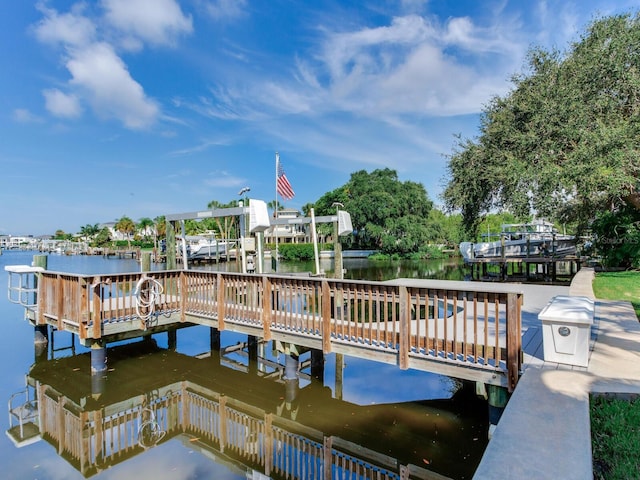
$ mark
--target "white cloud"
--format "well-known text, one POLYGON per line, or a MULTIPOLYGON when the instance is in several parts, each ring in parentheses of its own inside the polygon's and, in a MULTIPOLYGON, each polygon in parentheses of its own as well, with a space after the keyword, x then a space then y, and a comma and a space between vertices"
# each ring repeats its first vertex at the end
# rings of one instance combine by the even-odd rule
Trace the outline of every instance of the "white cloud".
POLYGON ((126 36, 132 36, 143 41, 158 45, 174 45, 180 35, 189 34, 193 32, 192 18, 183 13, 178 3, 174 0, 103 0, 102 4, 106 12, 105 17, 109 24, 116 28, 126 36))
POLYGON ((55 10, 47 8, 41 3, 37 7, 45 17, 34 27, 36 37, 42 42, 48 44, 60 44, 64 46, 81 46, 87 44, 95 37, 96 29, 92 21, 83 16, 83 10, 81 5, 73 8, 71 12, 62 14, 58 14, 55 10))
MULTIPOLYGON (((98 22, 86 16, 85 5, 81 3, 72 7, 69 13, 60 13, 40 3, 38 7, 44 17, 34 28, 35 35, 41 42, 62 48, 62 57, 71 77, 68 83, 68 94, 56 88, 43 90, 47 110, 55 116, 65 118, 79 118, 82 113, 81 103, 88 103, 98 117, 118 119, 129 129, 145 128, 154 124, 161 114, 156 102, 145 94, 143 87, 132 77, 125 63, 109 42, 99 40, 99 35, 105 36, 98 22)), ((157 8, 142 0, 125 2, 129 7, 129 19, 135 22, 145 5, 149 7, 144 21, 140 20, 137 31, 145 40, 163 43, 171 41, 172 35, 191 27, 190 19, 186 19, 173 0, 159 0, 152 2, 157 8)), ((124 3, 116 0, 104 0, 114 8, 110 11, 118 18, 125 13, 124 3)), ((123 28, 128 25, 123 21, 123 28)))
POLYGON ((132 78, 121 58, 116 55, 111 46, 105 43, 95 43, 75 52, 66 65, 72 76, 70 83, 82 90, 97 114, 109 118, 115 118, 123 122, 126 127, 134 129, 148 127, 154 123, 159 113, 159 108, 154 101, 146 96, 141 85, 132 78))
POLYGON ((67 94, 57 89, 50 89, 42 91, 45 98, 45 105, 48 111, 56 116, 66 118, 78 118, 82 112, 82 108, 76 95, 71 94, 67 94))
POLYGON ((29 109, 19 108, 14 110, 13 115, 14 120, 20 123, 38 123, 42 121, 42 119, 28 110, 29 109))
POLYGON ((213 0, 206 2, 205 7, 208 14, 213 18, 217 20, 221 20, 239 17, 244 14, 247 4, 247 0, 213 0))
POLYGON ((217 172, 212 172, 208 178, 206 178, 204 182, 206 186, 211 187, 217 187, 224 188, 237 187, 243 185, 247 183, 247 179, 245 178, 235 176, 226 171, 215 171, 217 172))

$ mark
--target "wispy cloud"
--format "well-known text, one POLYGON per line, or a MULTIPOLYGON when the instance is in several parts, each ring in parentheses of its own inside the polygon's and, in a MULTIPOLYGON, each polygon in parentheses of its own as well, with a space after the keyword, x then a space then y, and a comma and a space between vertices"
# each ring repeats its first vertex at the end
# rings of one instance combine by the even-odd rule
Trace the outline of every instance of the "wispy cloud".
POLYGON ((215 171, 210 173, 204 181, 204 184, 209 187, 214 187, 227 188, 236 187, 247 184, 247 179, 242 177, 238 177, 226 171, 215 171))
POLYGON ((225 137, 221 137, 221 138, 205 140, 198 144, 193 146, 170 152, 170 156, 186 156, 205 151, 212 147, 219 146, 226 146, 232 143, 230 139, 225 137))
POLYGON ((245 10, 247 6, 247 0, 211 0, 203 2, 205 10, 209 16, 216 20, 225 20, 232 19, 244 16, 246 14, 245 10))
POLYGON ((24 124, 33 123, 40 123, 44 120, 27 109, 19 108, 14 110, 12 116, 14 120, 19 123, 26 123, 24 124))

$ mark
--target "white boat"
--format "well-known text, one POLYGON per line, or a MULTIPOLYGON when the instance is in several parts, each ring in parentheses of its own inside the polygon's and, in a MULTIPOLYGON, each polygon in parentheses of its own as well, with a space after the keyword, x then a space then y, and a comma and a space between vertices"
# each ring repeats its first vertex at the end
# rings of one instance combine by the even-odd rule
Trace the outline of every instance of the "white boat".
MULTIPOLYGON (((188 260, 217 259, 227 254, 228 242, 215 239, 215 233, 211 232, 203 235, 191 236, 186 236, 185 238, 187 243, 186 246, 188 260)), ((179 244, 178 248, 181 253, 181 247, 179 244)))
POLYGON ((460 253, 465 261, 483 258, 550 256, 559 257, 576 254, 576 238, 571 235, 558 234, 552 223, 539 219, 530 223, 510 224, 503 224, 501 233, 493 236, 499 236, 500 240, 483 242, 462 242, 459 246, 460 253))

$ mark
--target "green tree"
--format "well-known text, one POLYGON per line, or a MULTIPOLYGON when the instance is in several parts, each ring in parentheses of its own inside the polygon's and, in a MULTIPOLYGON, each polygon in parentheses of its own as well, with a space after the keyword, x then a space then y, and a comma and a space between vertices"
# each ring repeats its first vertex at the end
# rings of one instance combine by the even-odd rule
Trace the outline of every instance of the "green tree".
POLYGON ((314 204, 309 202, 309 203, 304 204, 301 209, 302 214, 306 217, 310 217, 311 213, 311 209, 314 208, 315 210, 315 206, 314 204))
POLYGON ((55 231, 54 238, 56 240, 70 240, 74 237, 73 236, 72 234, 65 233, 63 230, 59 229, 55 231))
POLYGON ((596 252, 603 258, 604 265, 629 268, 640 268, 640 214, 633 207, 628 207, 615 211, 605 211, 598 214, 592 226, 594 245, 596 252))
POLYGON ((275 218, 275 214, 276 206, 277 205, 278 212, 279 211, 283 210, 285 207, 282 202, 278 202, 277 200, 272 200, 268 202, 267 203, 267 208, 271 210, 273 212, 272 214, 275 218))
POLYGON ((417 252, 429 236, 427 219, 432 208, 432 204, 423 185, 412 181, 399 182, 396 171, 387 168, 375 170, 370 173, 363 170, 353 173, 349 181, 341 187, 322 196, 315 204, 316 215, 331 215, 336 213, 335 203, 340 203, 351 215, 352 223, 356 232, 354 244, 355 248, 374 248, 390 254, 406 254, 417 252))
MULTIPOLYGON (((208 230, 216 230, 224 239, 237 238, 239 237, 237 217, 233 216, 226 216, 224 217, 219 217, 212 219, 208 219, 211 223, 208 224, 208 230)), ((238 207, 238 200, 233 200, 227 203, 223 203, 217 200, 213 200, 208 203, 207 208, 212 209, 221 209, 238 207)))
POLYGON ((628 207, 640 212, 640 121, 640 19, 638 15, 624 14, 596 20, 587 29, 579 41, 573 44, 565 54, 534 49, 529 53, 526 71, 513 78, 514 88, 507 96, 494 98, 482 114, 479 138, 474 140, 460 139, 448 162, 449 181, 443 195, 448 209, 460 209, 466 229, 476 233, 480 217, 493 208, 505 208, 520 218, 535 213, 555 221, 573 222, 580 227, 587 226, 599 212, 614 211, 628 207))
POLYGON ((115 229, 122 234, 126 235, 127 239, 129 249, 131 245, 131 236, 136 230, 136 225, 133 220, 125 215, 116 222, 115 229))
POLYGON ((154 228, 156 233, 159 238, 164 238, 166 235, 166 220, 164 216, 159 216, 155 218, 154 219, 154 228))
POLYGON ((149 238, 149 233, 153 230, 154 222, 151 218, 145 217, 140 218, 136 226, 137 231, 145 240, 149 238))
POLYGON ((109 245, 111 241, 111 237, 109 229, 105 227, 98 232, 92 242, 92 246, 97 247, 104 247, 109 245))
POLYGON ((98 224, 90 225, 92 224, 88 224, 80 228, 80 232, 79 233, 86 241, 90 241, 91 240, 97 235, 100 230, 99 226, 98 224))

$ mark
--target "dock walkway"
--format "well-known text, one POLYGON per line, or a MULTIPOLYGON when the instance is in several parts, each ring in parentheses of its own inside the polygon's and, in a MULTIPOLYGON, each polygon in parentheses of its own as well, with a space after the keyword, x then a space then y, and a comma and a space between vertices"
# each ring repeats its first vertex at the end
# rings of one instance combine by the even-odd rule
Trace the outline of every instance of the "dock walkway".
MULTIPOLYGON (((596 305, 589 364, 588 368, 578 368, 541 361, 541 349, 533 347, 539 343, 533 340, 530 348, 523 344, 525 351, 524 373, 500 420, 474 477, 478 480, 511 478, 516 479, 593 479, 589 406, 590 393, 640 393, 640 324, 630 303, 597 300, 596 305)), ((594 298, 591 283, 594 275, 592 269, 584 268, 576 274, 568 293, 594 298)), ((538 328, 541 337, 540 321, 529 328, 538 328)), ((523 323, 533 321, 523 315, 523 323)), ((527 290, 525 295, 529 300, 532 296, 527 290)))

